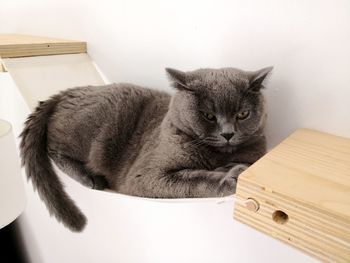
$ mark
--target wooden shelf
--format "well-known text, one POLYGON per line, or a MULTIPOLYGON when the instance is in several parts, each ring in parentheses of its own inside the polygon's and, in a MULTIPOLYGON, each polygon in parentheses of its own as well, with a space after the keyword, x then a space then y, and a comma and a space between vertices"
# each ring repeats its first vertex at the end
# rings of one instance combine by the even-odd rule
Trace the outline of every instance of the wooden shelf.
POLYGON ((64 54, 87 53, 86 42, 70 40, 51 38, 33 36, 10 34, 0 34, 0 57, 2 58, 25 57, 32 56, 55 55, 64 54))
POLYGON ((323 133, 305 129, 298 130, 240 175, 238 182, 236 195, 241 202, 236 203, 234 215, 236 219, 288 244, 300 249, 326 262, 350 262, 350 139, 343 138, 323 133), (248 199, 253 199, 256 203, 255 207, 246 205, 248 199))

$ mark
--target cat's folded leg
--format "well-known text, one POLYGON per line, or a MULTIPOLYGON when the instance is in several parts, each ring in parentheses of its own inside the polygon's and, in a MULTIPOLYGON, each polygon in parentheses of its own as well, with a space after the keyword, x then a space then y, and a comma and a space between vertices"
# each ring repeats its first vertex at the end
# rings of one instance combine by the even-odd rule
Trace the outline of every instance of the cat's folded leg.
POLYGON ((188 190, 187 191, 188 197, 219 197, 233 194, 235 193, 237 180, 230 173, 214 171, 200 170, 187 170, 187 169, 175 173, 169 178, 170 182, 175 179, 173 186, 176 190, 177 187, 180 191, 182 187, 188 190))
POLYGON ((50 154, 50 156, 54 161, 58 168, 71 177, 75 180, 87 187, 98 190, 102 190, 108 187, 108 183, 104 176, 97 175, 93 174, 90 170, 85 167, 84 163, 81 162, 60 154, 50 154))
POLYGON ((231 170, 233 168, 237 166, 236 170, 237 169, 240 167, 240 169, 243 169, 242 172, 247 169, 250 165, 251 164, 245 163, 239 163, 231 162, 224 166, 216 168, 215 171, 227 172, 231 170))
POLYGON ((226 175, 224 179, 225 180, 235 179, 236 181, 238 180, 238 176, 249 167, 248 165, 244 164, 237 164, 229 170, 226 175))
POLYGON ((191 183, 189 187, 189 192, 192 197, 199 197, 224 196, 234 194, 236 190, 237 181, 239 174, 248 168, 248 165, 244 164, 239 164, 235 163, 233 167, 227 172, 210 171, 202 170, 184 170, 180 172, 185 180, 198 180, 195 184, 191 183))
MULTIPOLYGON (((197 197, 201 198, 210 197, 220 197, 234 194, 236 190, 237 177, 243 170, 243 166, 236 166, 228 172, 202 170, 186 169, 161 175, 160 174, 158 179, 147 182, 148 183, 142 182, 144 193, 141 195, 155 197, 178 198, 186 198, 197 197)), ((139 178, 148 178, 143 176, 139 178)))

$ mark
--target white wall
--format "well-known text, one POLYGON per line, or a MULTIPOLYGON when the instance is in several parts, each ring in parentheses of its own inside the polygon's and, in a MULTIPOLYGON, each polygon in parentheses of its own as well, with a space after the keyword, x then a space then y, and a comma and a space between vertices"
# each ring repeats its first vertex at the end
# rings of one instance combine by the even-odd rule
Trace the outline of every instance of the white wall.
MULTIPOLYGON (((188 71, 200 67, 217 67, 232 66, 250 70, 271 65, 275 65, 275 70, 266 93, 268 101, 269 113, 268 133, 270 145, 274 145, 298 127, 307 127, 350 137, 350 0, 316 0, 294 1, 269 0, 265 1, 253 0, 178 1, 94 0, 0 0, 0 33, 19 33, 86 40, 88 44, 89 53, 109 79, 116 82, 129 82, 164 89, 169 88, 164 72, 164 67, 173 67, 188 71)), ((219 242, 232 241, 229 236, 234 229, 228 230, 229 234, 225 233, 224 227, 215 230, 221 232, 219 242)), ((229 255, 222 249, 231 247, 224 245, 215 250, 222 255, 229 255)), ((224 223, 218 219, 206 223, 221 223, 226 226, 230 224, 229 220, 224 223)), ((125 230, 125 238, 131 233, 125 230)), ((167 219, 165 210, 162 218, 167 219)), ((58 233, 57 229, 48 233, 58 233)), ((41 217, 47 212, 43 209, 41 217)), ((45 258, 50 256, 46 251, 45 258)), ((32 231, 47 232, 33 229, 32 231)))

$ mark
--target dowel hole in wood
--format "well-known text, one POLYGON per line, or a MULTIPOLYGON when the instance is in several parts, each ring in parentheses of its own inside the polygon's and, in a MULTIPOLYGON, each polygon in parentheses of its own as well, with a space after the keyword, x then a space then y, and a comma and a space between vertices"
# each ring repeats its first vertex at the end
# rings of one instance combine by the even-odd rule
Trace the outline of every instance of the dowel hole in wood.
POLYGON ((289 219, 288 215, 284 212, 280 210, 276 210, 272 215, 272 217, 273 221, 274 221, 279 224, 283 224, 287 223, 288 219, 289 219))
POLYGON ((259 207, 259 203, 256 200, 252 198, 248 198, 245 202, 245 207, 249 210, 253 212, 257 212, 258 211, 260 206, 259 207))

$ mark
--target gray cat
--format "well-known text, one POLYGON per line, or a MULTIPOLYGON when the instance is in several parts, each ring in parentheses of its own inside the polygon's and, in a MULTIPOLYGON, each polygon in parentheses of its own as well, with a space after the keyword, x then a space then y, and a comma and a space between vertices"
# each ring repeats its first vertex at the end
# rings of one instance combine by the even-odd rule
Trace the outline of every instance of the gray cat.
POLYGON ((269 67, 255 72, 248 72, 233 68, 213 69, 201 69, 190 72, 184 72, 173 69, 165 69, 177 93, 171 96, 167 93, 128 84, 114 84, 98 87, 91 86, 74 88, 63 91, 40 104, 27 120, 21 136, 21 158, 27 174, 52 215, 73 231, 81 231, 86 223, 86 218, 66 193, 51 164, 51 159, 64 172, 86 186, 95 189, 108 188, 120 193, 143 197, 166 198, 215 197, 234 194, 238 175, 251 164, 261 157, 266 151, 264 129, 266 116, 263 96, 261 92, 264 80, 273 68, 269 67))

